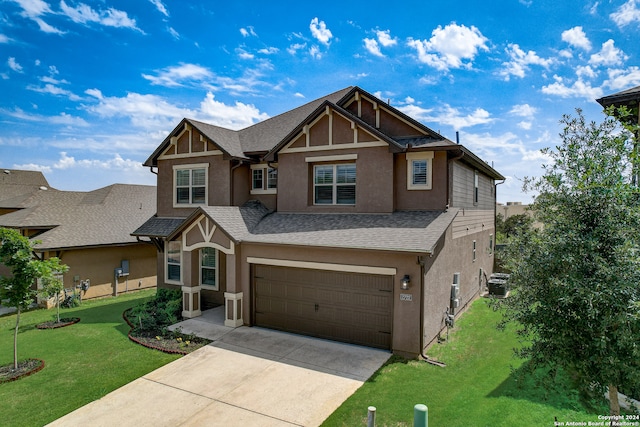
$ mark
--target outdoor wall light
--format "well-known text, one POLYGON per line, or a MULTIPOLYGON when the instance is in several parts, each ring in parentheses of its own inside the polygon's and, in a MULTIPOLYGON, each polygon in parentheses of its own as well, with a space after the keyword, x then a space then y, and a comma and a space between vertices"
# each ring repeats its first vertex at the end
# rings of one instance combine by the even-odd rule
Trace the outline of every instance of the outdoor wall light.
POLYGON ((401 283, 401 288, 402 290, 406 290, 409 289, 410 281, 410 276, 408 275, 406 275, 402 278, 401 283))

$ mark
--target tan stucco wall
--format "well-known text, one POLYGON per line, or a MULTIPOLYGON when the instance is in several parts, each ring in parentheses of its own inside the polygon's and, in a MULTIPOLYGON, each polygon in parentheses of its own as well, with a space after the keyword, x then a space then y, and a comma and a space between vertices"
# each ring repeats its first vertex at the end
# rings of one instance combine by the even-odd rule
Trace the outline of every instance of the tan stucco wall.
MULTIPOLYGON (((114 295, 116 291, 115 284, 114 269, 120 267, 122 260, 129 260, 130 273, 128 277, 122 277, 118 278, 117 294, 156 286, 156 250, 154 246, 146 244, 134 244, 134 245, 62 251, 59 256, 62 262, 69 266, 69 271, 63 275, 63 279, 65 288, 72 288, 74 284, 74 277, 78 275, 80 280, 90 279, 90 289, 86 292, 82 292, 82 299, 93 298, 114 295)), ((56 255, 51 252, 47 257, 56 255)))
MULTIPOLYGON (((278 162, 278 193, 277 206, 279 212, 347 212, 362 213, 367 212, 384 213, 393 212, 393 154, 389 153, 388 147, 374 147, 372 148, 348 149, 280 154, 278 162), (313 206, 313 165, 321 163, 305 162, 306 158, 313 157, 348 154, 357 154, 356 167, 356 206, 337 206, 333 205, 313 206)), ((336 164, 341 162, 333 161, 326 164, 336 164)))

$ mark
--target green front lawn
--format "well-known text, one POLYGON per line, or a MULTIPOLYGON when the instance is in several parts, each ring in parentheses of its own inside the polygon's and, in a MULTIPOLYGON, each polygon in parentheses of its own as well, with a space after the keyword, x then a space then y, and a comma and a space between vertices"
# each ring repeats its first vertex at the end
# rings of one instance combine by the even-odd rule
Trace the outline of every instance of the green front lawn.
POLYGON ((563 375, 553 385, 539 386, 535 378, 539 374, 526 374, 521 360, 514 358, 512 349, 519 345, 512 329, 501 332, 495 329, 501 315, 491 310, 484 299, 478 299, 456 323, 449 336, 449 342, 433 346, 427 355, 448 365, 443 368, 420 361, 407 361, 395 358, 382 368, 324 422, 323 426, 349 426, 366 425, 368 406, 375 406, 377 410, 376 426, 413 426, 413 405, 424 404, 428 406, 429 426, 527 426, 538 425, 553 426, 556 418, 558 422, 577 422, 598 421, 598 414, 609 415, 607 402, 597 402, 594 409, 588 409, 563 375))
MULTIPOLYGON (((159 367, 180 357, 145 348, 130 341, 127 336, 129 327, 122 318, 123 311, 144 301, 154 294, 156 290, 147 290, 104 299, 84 301, 81 306, 70 309, 61 309, 61 317, 78 317, 82 320, 78 323, 64 328, 40 330, 35 325, 52 319, 56 310, 37 310, 23 313, 18 338, 18 359, 36 358, 43 359, 46 365, 44 369, 34 375, 8 383, 0 384, 0 424, 10 426, 42 426, 62 416, 159 367)), ((13 363, 13 329, 15 325, 15 315, 0 317, 0 365, 13 363)))

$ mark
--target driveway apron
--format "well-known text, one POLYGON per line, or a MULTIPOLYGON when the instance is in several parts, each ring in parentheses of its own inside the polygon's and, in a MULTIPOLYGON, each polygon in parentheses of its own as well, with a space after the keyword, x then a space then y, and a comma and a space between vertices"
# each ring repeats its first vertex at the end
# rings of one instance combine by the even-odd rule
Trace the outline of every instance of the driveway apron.
POLYGON ((322 423, 341 403, 361 386, 391 355, 386 351, 312 338, 255 327, 226 328, 218 325, 214 342, 190 354, 164 366, 53 422, 50 426, 181 426, 316 426, 322 423))

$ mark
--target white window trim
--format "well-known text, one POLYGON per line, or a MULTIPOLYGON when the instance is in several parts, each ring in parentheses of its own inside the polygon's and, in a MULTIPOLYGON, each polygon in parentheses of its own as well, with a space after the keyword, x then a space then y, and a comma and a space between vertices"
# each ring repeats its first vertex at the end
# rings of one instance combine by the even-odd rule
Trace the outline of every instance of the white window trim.
POLYGON ((432 183, 433 167, 432 169, 434 155, 434 151, 428 151, 424 152, 414 152, 406 154, 407 166, 407 190, 432 190, 432 183), (413 184, 413 160, 427 160, 427 184, 413 184))
POLYGON ((266 164, 254 164, 250 166, 250 185, 251 187, 250 194, 277 194, 277 188, 268 188, 268 173, 269 169, 277 169, 277 167, 273 167, 266 164), (262 170, 263 189, 257 189, 253 187, 253 170, 262 170))
POLYGON ((313 194, 312 194, 314 206, 356 206, 356 203, 350 204, 337 204, 337 187, 342 186, 353 185, 357 192, 357 168, 356 163, 344 163, 342 164, 319 164, 313 166, 313 194), (320 166, 333 166, 333 174, 334 182, 331 184, 332 188, 332 203, 330 204, 316 203, 315 190, 316 186, 327 186, 330 184, 315 184, 315 173, 316 167, 320 166), (356 183, 352 184, 337 184, 336 180, 337 178, 337 166, 341 166, 343 165, 353 165, 356 169, 356 183))
POLYGON ((215 265, 216 263, 215 272, 215 279, 216 285, 209 285, 203 283, 202 272, 203 268, 202 261, 202 248, 198 250, 199 256, 199 282, 202 289, 208 290, 219 291, 219 250, 215 248, 209 248, 215 250, 215 265))
POLYGON ((177 240, 180 247, 180 278, 178 281, 169 279, 169 263, 168 265, 169 241, 166 242, 166 248, 164 256, 165 272, 165 282, 170 284, 174 284, 183 285, 183 274, 184 264, 182 246, 181 241, 177 240))
MULTIPOLYGON (((204 206, 208 205, 209 181, 208 183, 209 173, 209 163, 199 163, 201 164, 196 164, 174 165, 173 168, 172 184, 173 190, 173 207, 176 208, 191 207, 204 206), (181 204, 177 203, 177 170, 183 170, 202 169, 205 169, 205 204, 195 204, 191 203, 187 204, 181 204)), ((191 193, 190 196, 191 199, 191 193)))

